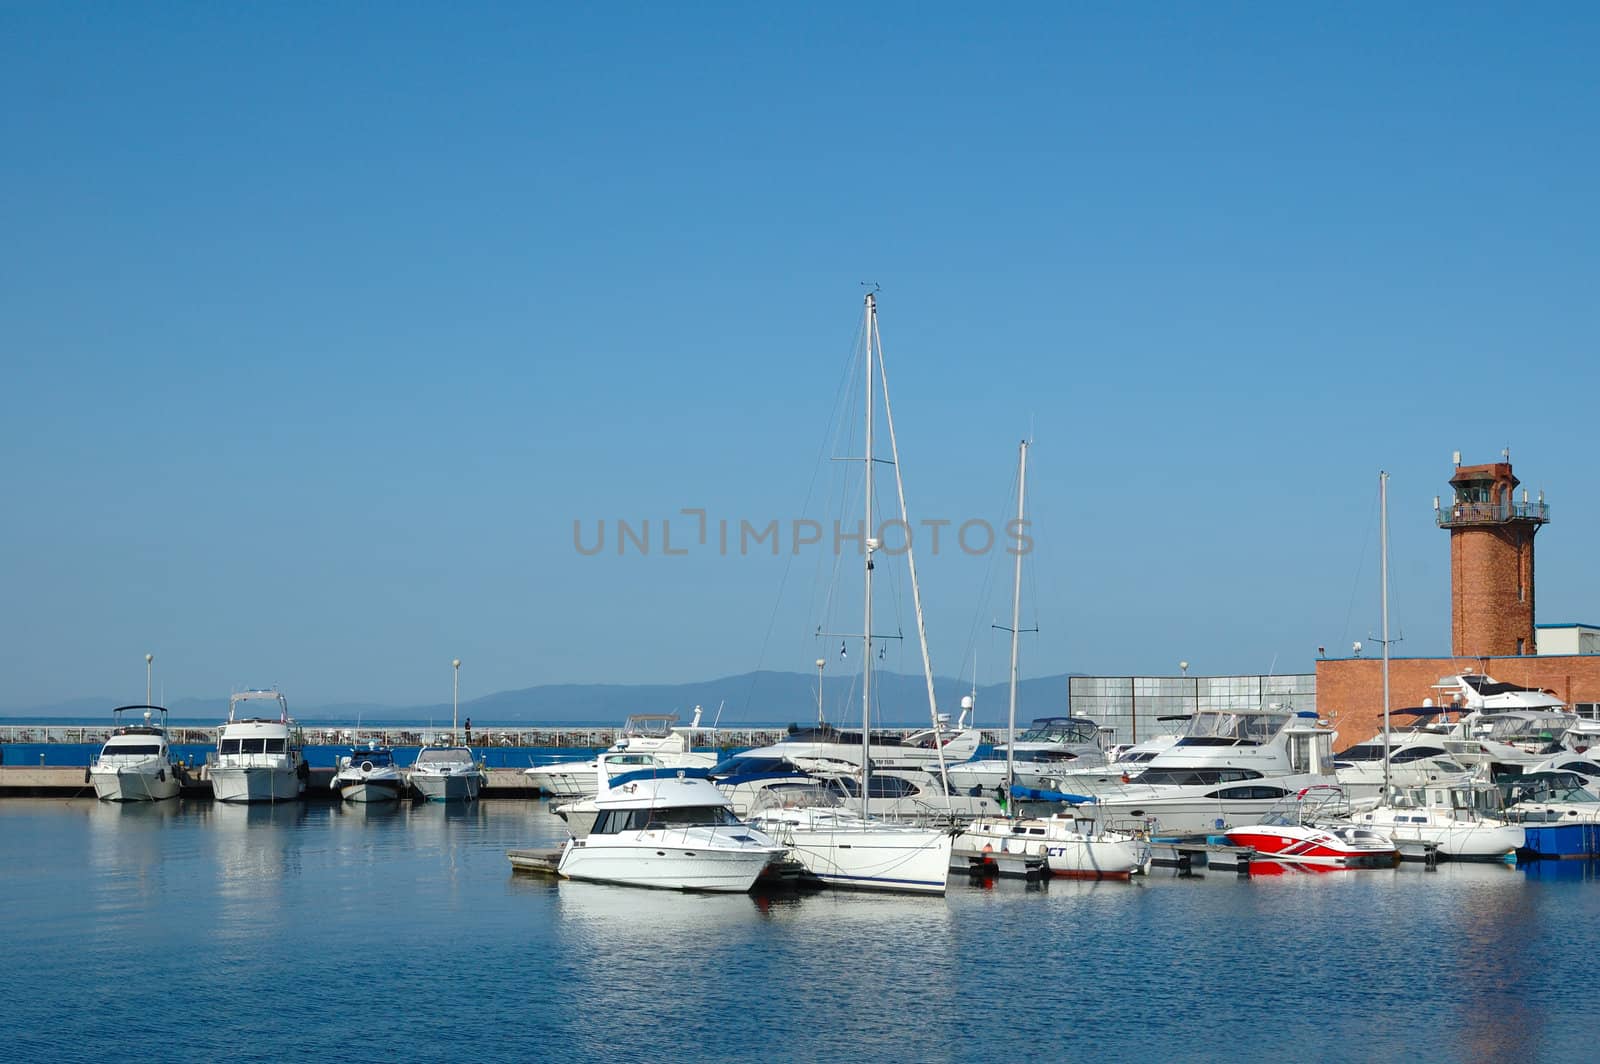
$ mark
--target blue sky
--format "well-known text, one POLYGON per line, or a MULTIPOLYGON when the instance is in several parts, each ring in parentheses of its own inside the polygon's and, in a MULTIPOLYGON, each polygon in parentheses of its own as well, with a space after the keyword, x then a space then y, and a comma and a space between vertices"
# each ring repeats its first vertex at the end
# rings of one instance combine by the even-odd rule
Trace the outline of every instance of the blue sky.
MULTIPOLYGON (((807 516, 840 469, 824 461, 866 279, 877 283, 912 516, 1005 518, 1018 437, 1035 434, 1029 490, 1038 546, 1028 565, 1024 672, 1295 671, 1377 628, 1375 473, 1391 470, 1396 653, 1449 651, 1447 538, 1431 521, 1455 449, 1473 463, 1510 449, 1517 473, 1554 508, 1539 541, 1539 620, 1600 620, 1593 449, 1598 14, 1588 5, 1095 6, 821 5, 815 6, 345 5, 13 5, 0 12, 0 227, 1 446, 7 468, 0 707, 138 693, 147 650, 168 698, 223 696, 234 686, 279 683, 295 703, 447 699, 452 656, 463 657, 463 697, 544 682, 681 681, 760 668, 809 669, 818 624, 858 623, 855 566, 833 579, 819 558, 578 555, 572 523, 667 518, 686 506, 756 523, 807 516)), ((936 671, 999 680, 1005 646, 987 627, 1010 612, 1005 562, 948 552, 921 560, 936 671)), ((885 664, 913 671, 914 647, 894 645, 885 664)), ((910 617, 886 583, 879 615, 910 617)))

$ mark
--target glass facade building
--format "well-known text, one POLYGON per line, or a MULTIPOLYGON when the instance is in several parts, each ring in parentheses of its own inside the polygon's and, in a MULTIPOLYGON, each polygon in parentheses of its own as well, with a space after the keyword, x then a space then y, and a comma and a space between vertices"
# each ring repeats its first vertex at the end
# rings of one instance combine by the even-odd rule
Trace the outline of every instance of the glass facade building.
POLYGON ((1201 709, 1242 709, 1277 703, 1298 711, 1316 712, 1315 674, 1264 676, 1069 677, 1069 709, 1072 716, 1086 717, 1111 730, 1106 739, 1108 743, 1126 744, 1181 731, 1193 713, 1201 709))

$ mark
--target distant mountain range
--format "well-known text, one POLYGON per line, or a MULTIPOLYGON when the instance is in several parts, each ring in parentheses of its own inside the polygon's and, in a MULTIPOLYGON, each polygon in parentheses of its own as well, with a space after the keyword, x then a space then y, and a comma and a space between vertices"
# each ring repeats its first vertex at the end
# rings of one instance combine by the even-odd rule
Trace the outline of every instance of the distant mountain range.
MULTIPOLYGON (((702 724, 732 726, 774 725, 815 721, 817 714, 815 675, 765 670, 700 682, 680 684, 552 684, 496 693, 461 703, 461 716, 474 718, 477 726, 560 724, 619 724, 628 714, 649 712, 674 713, 687 723, 697 705, 704 708, 702 724)), ((449 722, 451 704, 399 706, 370 703, 298 704, 290 694, 290 712, 299 720, 449 722)), ((925 683, 921 675, 874 672, 875 702, 881 708, 875 723, 912 726, 927 722, 925 683)), ((1018 720, 1024 724, 1033 717, 1066 714, 1068 674, 1022 680, 1018 686, 1018 720)), ((823 704, 829 722, 847 725, 860 720, 860 677, 826 677, 823 704)), ((6 710, 5 716, 30 718, 95 717, 124 702, 106 698, 80 699, 42 707, 17 707, 6 710)), ((996 684, 977 688, 977 721, 986 728, 1004 725, 1008 700, 1008 685, 996 684)), ((175 700, 166 706, 175 720, 221 720, 227 704, 220 698, 175 700)), ((961 697, 972 690, 952 678, 936 678, 935 689, 940 711, 959 717, 961 697)))

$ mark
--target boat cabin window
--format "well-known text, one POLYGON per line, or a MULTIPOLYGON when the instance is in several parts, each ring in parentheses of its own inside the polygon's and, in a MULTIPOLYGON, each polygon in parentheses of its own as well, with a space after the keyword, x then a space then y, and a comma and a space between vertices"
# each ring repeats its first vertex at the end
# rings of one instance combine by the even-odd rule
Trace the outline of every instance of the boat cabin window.
POLYGON ((649 826, 654 827, 736 825, 740 822, 728 807, 719 805, 703 806, 668 807, 650 810, 649 826))
POLYGON ((1383 757, 1383 746, 1379 743, 1366 743, 1352 746, 1335 755, 1339 761, 1352 763, 1381 761, 1383 757))
POLYGON ((1199 768, 1153 767, 1146 769, 1133 779, 1134 783, 1170 786, 1207 786, 1230 782, 1262 778, 1262 773, 1253 770, 1236 768, 1199 768))
POLYGON ((714 778, 737 776, 780 774, 795 774, 797 770, 784 758, 764 758, 741 756, 736 756, 720 762, 710 770, 710 775, 714 778))
POLYGON ((161 747, 157 744, 151 744, 109 743, 102 752, 107 755, 152 755, 159 754, 161 747))
POLYGON ((1391 764, 1402 764, 1427 758, 1444 756, 1446 752, 1443 748, 1427 746, 1415 746, 1393 753, 1391 757, 1391 764))
POLYGON ((245 754, 258 753, 266 753, 265 747, 266 741, 264 738, 248 738, 240 740, 240 751, 245 754))
POLYGON ((1267 785, 1253 785, 1222 788, 1211 793, 1206 797, 1234 800, 1274 800, 1281 799, 1289 793, 1285 788, 1267 785))
POLYGON ((1018 742, 1091 743, 1097 739, 1098 727, 1093 721, 1074 718, 1040 718, 1033 721, 1032 726, 1018 738, 1018 742))
POLYGON ((219 752, 223 754, 239 754, 241 751, 241 740, 224 738, 219 741, 219 752))
POLYGON ((1571 760, 1557 767, 1562 770, 1574 772, 1589 776, 1600 776, 1600 765, 1584 760, 1571 760))
POLYGON ((265 740, 265 753, 284 753, 286 740, 282 738, 269 738, 265 740))

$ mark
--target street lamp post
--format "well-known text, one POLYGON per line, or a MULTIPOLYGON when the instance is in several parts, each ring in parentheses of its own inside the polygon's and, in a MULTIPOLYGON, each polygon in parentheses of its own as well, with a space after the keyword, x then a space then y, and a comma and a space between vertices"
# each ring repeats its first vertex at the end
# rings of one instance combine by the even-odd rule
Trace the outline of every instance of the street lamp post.
POLYGON ((459 698, 459 669, 461 665, 461 660, 457 658, 452 660, 453 674, 452 730, 452 739, 457 729, 457 725, 459 698))
POLYGON ((147 653, 145 657, 147 676, 147 690, 146 705, 150 705, 151 693, 151 669, 153 661, 153 654, 147 653))

